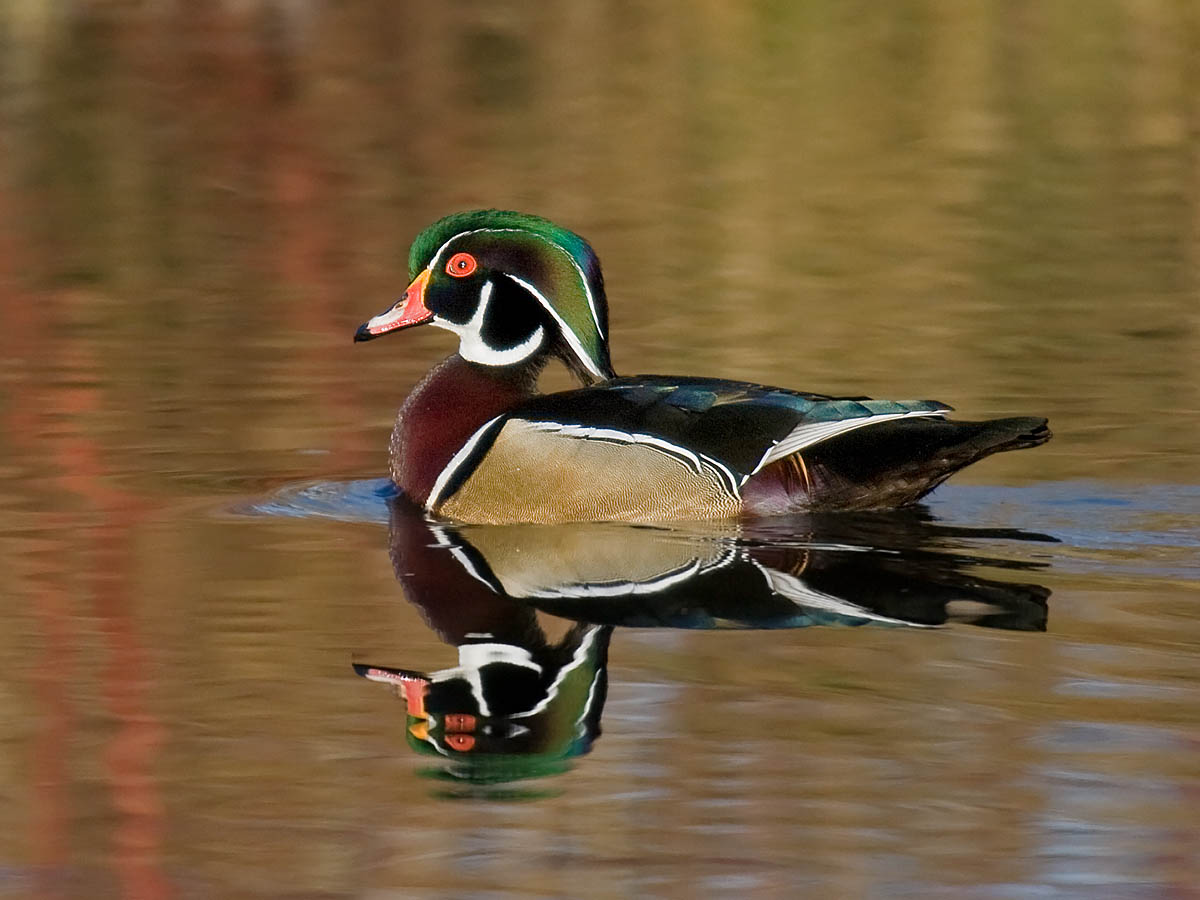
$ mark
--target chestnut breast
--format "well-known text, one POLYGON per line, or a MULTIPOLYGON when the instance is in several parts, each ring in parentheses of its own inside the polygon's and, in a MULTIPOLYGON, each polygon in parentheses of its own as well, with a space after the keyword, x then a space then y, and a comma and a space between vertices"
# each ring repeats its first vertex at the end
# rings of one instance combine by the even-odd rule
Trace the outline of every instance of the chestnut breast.
POLYGON ((415 503, 424 505, 438 476, 454 455, 480 426, 532 395, 537 373, 473 364, 455 354, 431 370, 410 394, 399 411, 390 442, 391 479, 415 503))

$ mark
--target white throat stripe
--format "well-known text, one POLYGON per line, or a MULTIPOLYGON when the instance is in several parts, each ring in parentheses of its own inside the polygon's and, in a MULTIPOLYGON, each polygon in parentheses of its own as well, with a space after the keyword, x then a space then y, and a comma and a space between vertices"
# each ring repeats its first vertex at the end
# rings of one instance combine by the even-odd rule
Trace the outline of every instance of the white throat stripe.
POLYGON ((463 325, 436 318, 432 323, 456 334, 460 337, 460 355, 469 361, 485 365, 502 366, 515 364, 527 358, 542 345, 545 333, 543 326, 539 324, 526 340, 510 348, 496 349, 487 344, 482 335, 483 321, 490 303, 494 285, 489 279, 481 290, 479 303, 470 321, 463 325))

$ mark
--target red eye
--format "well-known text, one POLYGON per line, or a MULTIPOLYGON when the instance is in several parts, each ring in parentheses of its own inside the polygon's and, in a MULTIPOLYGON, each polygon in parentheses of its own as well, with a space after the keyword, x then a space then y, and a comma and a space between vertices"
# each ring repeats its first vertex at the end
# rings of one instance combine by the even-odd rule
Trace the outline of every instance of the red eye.
POLYGON ((444 718, 444 727, 447 732, 470 732, 474 731, 476 724, 476 719, 472 714, 447 714, 444 718))
POLYGON ((455 734, 445 736, 445 742, 450 748, 460 752, 468 752, 472 750, 475 744, 476 740, 473 735, 463 734, 455 734))
POLYGON ((478 264, 476 260, 471 254, 464 252, 457 252, 448 261, 446 267, 446 272, 451 275, 457 277, 465 277, 471 275, 476 269, 478 264))

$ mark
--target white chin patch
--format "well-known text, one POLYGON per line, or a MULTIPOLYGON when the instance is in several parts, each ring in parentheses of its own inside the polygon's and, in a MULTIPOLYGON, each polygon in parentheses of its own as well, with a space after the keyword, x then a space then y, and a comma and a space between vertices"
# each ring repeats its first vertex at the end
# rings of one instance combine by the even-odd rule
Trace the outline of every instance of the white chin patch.
POLYGON ((461 325, 435 317, 432 323, 460 336, 459 355, 467 360, 481 365, 504 366, 516 364, 533 355, 541 346, 545 337, 544 327, 540 324, 527 339, 512 347, 501 349, 494 348, 484 342, 481 333, 483 323, 492 294, 493 286, 490 280, 483 285, 478 306, 470 321, 461 325))
POLYGON ((461 330, 462 326, 450 327, 460 334, 459 354, 469 361, 484 365, 503 366, 515 364, 528 358, 540 348, 544 339, 544 328, 540 324, 530 337, 516 346, 499 350, 491 347, 482 340, 478 332, 461 330))

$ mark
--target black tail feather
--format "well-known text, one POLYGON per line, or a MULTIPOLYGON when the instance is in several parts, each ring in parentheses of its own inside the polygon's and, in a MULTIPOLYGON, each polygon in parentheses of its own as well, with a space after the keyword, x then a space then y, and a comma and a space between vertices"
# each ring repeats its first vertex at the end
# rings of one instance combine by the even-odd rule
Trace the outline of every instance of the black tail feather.
POLYGON ((916 502, 960 469, 997 452, 1036 447, 1052 437, 1045 418, 1018 417, 976 422, 966 422, 924 417, 895 420, 848 432, 806 450, 803 454, 811 477, 810 506, 822 509, 870 509, 901 506, 916 502))

